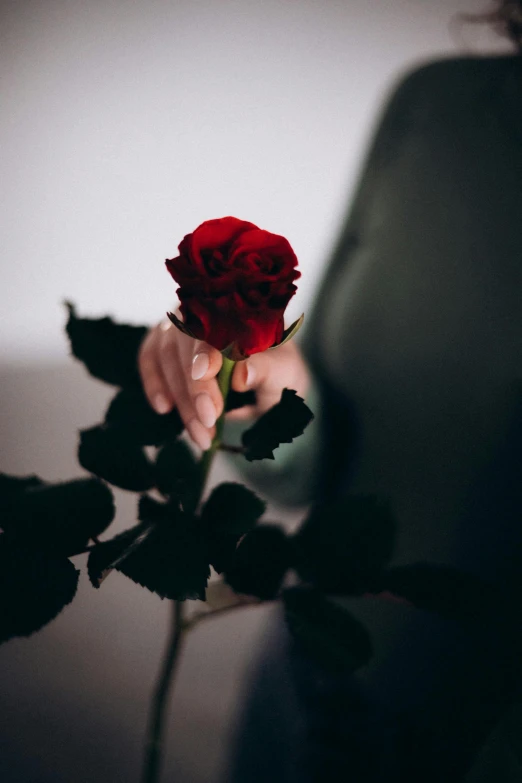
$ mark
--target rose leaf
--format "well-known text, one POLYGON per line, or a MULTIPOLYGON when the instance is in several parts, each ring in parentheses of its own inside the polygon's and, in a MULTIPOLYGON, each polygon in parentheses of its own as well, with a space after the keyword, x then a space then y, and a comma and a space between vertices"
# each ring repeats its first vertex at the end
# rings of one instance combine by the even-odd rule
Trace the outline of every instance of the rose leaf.
POLYGON ((120 488, 133 491, 145 491, 151 488, 154 482, 154 467, 144 452, 143 448, 129 440, 126 434, 115 428, 100 425, 80 432, 80 440, 78 458, 81 465, 88 471, 110 483, 120 488))
POLYGON ((284 590, 283 597, 287 625, 295 640, 302 645, 308 656, 330 671, 339 672, 354 671, 367 663, 373 654, 370 636, 364 626, 347 611, 331 602, 323 595, 312 588, 304 587, 296 587, 284 590))
POLYGON ((116 569, 137 583, 162 597, 175 600, 198 599, 204 600, 209 571, 206 544, 201 526, 191 515, 185 514, 173 505, 159 503, 146 496, 140 499, 139 514, 141 523, 109 541, 100 543, 90 554, 88 565, 89 577, 96 588, 111 569, 116 569))
POLYGON ((164 496, 178 499, 185 508, 192 508, 196 504, 200 481, 200 469, 189 446, 182 439, 166 443, 158 453, 155 466, 155 485, 164 496))
POLYGON ((109 525, 114 518, 115 508, 111 489, 97 479, 87 478, 56 484, 43 484, 28 488, 7 505, 2 498, 2 511, 0 515, 0 527, 4 530, 10 541, 21 543, 28 547, 67 556, 71 556, 84 548, 89 540, 101 534, 109 525))
POLYGON ((4 507, 7 503, 9 505, 24 494, 26 490, 44 486, 45 482, 39 477, 35 475, 20 476, 16 476, 0 473, 0 508, 4 507))
POLYGON ((139 547, 142 542, 153 531, 153 526, 148 523, 141 523, 132 528, 121 533, 109 540, 97 544, 90 552, 87 565, 89 578, 94 587, 99 588, 106 577, 135 549, 139 547))
POLYGON ((277 594, 290 563, 290 546, 289 541, 283 529, 274 525, 259 525, 244 536, 237 548, 230 564, 226 570, 225 577, 226 581, 236 592, 255 596, 265 600, 273 599, 277 594))
POLYGON ((184 428, 181 418, 176 409, 165 415, 157 414, 150 405, 141 387, 135 386, 122 389, 115 395, 108 408, 104 422, 111 427, 125 433, 128 439, 141 445, 157 446, 179 436, 184 428))
POLYGON ((219 485, 213 490, 202 509, 201 516, 202 521, 213 531, 227 535, 235 535, 240 536, 250 531, 255 525, 266 509, 266 504, 253 492, 243 485, 233 482, 226 482, 219 485))
POLYGON ((226 534, 216 533, 210 530, 207 533, 208 559, 210 564, 218 574, 225 572, 231 567, 236 551, 241 536, 236 534, 226 534))
POLYGON ((219 574, 227 570, 232 562, 239 541, 241 536, 253 529, 266 508, 266 504, 251 491, 241 484, 229 482, 216 486, 203 507, 200 517, 208 532, 209 562, 219 574))
POLYGON ((46 482, 34 474, 25 476, 16 476, 8 474, 0 473, 0 529, 3 529, 7 523, 5 517, 12 513, 13 508, 15 508, 18 501, 23 498, 27 491, 34 488, 46 486, 46 482))
POLYGON ((78 318, 73 304, 66 302, 69 313, 66 331, 69 338, 72 352, 75 357, 84 363, 89 373, 102 381, 118 386, 140 385, 137 361, 139 347, 147 331, 147 327, 115 323, 110 317, 96 319, 78 318))
POLYGON ((363 592, 390 560, 394 546, 396 522, 388 504, 376 496, 356 495, 346 497, 336 502, 313 508, 293 538, 294 565, 301 578, 326 592, 344 595, 363 592))
POLYGON ((258 419, 256 423, 242 435, 242 442, 245 450, 244 454, 247 460, 251 461, 259 459, 274 459, 273 452, 281 443, 289 443, 301 434, 314 417, 302 398, 298 396, 295 390, 285 388, 282 393, 281 400, 258 419))
POLYGON ((19 636, 28 636, 37 631, 56 617, 66 605, 72 601, 77 588, 79 572, 67 558, 57 556, 18 546, 8 540, 6 535, 0 535, 0 642, 19 636))

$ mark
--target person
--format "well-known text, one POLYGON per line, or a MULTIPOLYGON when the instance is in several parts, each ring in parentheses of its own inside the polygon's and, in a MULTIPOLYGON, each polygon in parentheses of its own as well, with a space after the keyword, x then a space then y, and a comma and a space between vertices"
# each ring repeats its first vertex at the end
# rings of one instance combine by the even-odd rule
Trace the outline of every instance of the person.
MULTIPOLYGON (((487 18, 511 38, 517 51, 509 55, 438 60, 419 67, 402 80, 383 111, 350 211, 302 338, 237 364, 231 386, 237 391, 256 390, 256 404, 235 417, 257 416, 278 401, 283 387, 295 388, 316 413, 316 421, 275 466, 249 467, 249 475, 283 502, 319 502, 355 492, 378 493, 390 499, 399 523, 394 565, 422 562, 452 566, 504 586, 518 583, 522 562, 522 310, 520 306, 522 218, 522 0, 499 0, 487 18)), ((311 663, 293 644, 280 617, 273 618, 245 715, 232 778, 238 781, 417 781, 445 783, 462 779, 490 731, 519 695, 519 676, 499 634, 467 629, 432 613, 375 599, 350 599, 349 608, 371 631, 376 654, 370 664, 349 677, 330 675, 311 663)), ((195 444, 207 449, 223 404, 215 381, 222 359, 218 351, 161 325, 148 333, 139 356, 145 392, 156 410, 164 413, 176 404, 195 444)))

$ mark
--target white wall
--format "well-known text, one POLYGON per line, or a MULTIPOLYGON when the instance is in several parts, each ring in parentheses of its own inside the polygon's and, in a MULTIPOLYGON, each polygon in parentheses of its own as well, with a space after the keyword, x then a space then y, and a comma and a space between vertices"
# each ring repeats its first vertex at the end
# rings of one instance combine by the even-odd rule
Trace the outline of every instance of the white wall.
POLYGON ((3 75, 1 163, 2 200, 0 313, 1 321, 0 362, 32 362, 66 355, 61 299, 71 297, 85 314, 113 313, 117 318, 154 323, 172 303, 174 286, 163 267, 164 257, 172 257, 181 238, 205 219, 232 214, 289 237, 300 259, 304 280, 288 315, 298 315, 309 300, 336 233, 381 98, 400 72, 420 60, 469 48, 482 51, 500 47, 493 35, 469 29, 458 36, 447 27, 455 13, 484 7, 478 0, 201 0, 3 0, 0 23, 0 67, 3 75))

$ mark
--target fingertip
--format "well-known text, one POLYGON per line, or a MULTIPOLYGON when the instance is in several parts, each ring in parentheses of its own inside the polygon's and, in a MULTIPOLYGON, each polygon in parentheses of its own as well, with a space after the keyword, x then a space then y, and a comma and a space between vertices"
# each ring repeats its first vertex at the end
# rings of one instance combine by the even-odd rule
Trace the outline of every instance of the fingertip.
POLYGON ((246 389, 250 389, 254 386, 256 379, 256 370, 254 366, 252 361, 247 360, 246 365, 246 376, 245 381, 246 389))
POLYGON ((223 362, 223 357, 220 351, 215 348, 211 346, 208 346, 209 355, 210 361, 210 365, 208 373, 209 378, 213 377, 218 374, 222 366, 223 362))
POLYGON ((248 360, 244 360, 236 363, 232 374, 231 385, 232 389, 237 392, 242 392, 247 390, 248 366, 247 368, 248 360))
POLYGON ((173 406, 172 404, 163 393, 159 392, 154 395, 152 399, 152 406, 156 412, 161 415, 164 415, 171 411, 173 406))
POLYGON ((207 428, 196 418, 192 418, 187 425, 187 430, 194 443, 203 451, 207 451, 210 449, 212 442, 212 431, 207 428))
POLYGON ((192 361, 191 374, 192 380, 196 381, 204 378, 208 371, 210 366, 210 358, 208 352, 204 351, 200 351, 194 354, 192 361))
POLYGON ((214 378, 218 373, 222 365, 222 357, 221 352, 205 343, 199 343, 196 347, 192 360, 191 371, 191 376, 192 380, 197 381, 203 380, 204 381, 214 378))

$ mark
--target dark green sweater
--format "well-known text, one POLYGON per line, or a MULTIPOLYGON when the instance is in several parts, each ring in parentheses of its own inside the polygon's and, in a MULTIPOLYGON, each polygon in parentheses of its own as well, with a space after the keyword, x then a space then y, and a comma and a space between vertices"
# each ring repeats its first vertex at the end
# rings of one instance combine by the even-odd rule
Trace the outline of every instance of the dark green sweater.
POLYGON ((515 455, 510 452, 522 435, 522 198, 522 57, 445 60, 421 67, 402 81, 386 108, 365 165, 350 213, 307 324, 302 346, 314 372, 316 387, 311 401, 319 420, 302 439, 287 447, 279 466, 253 465, 250 475, 263 481, 280 502, 307 502, 350 489, 383 493, 391 499, 402 523, 397 559, 455 560, 462 540, 478 569, 503 570, 518 553, 522 565, 522 525, 513 525, 522 508, 515 455), (482 533, 475 535, 478 525, 495 526, 496 537, 508 536, 516 550, 504 547, 497 563, 491 547, 481 548, 482 533))
MULTIPOLYGON (((254 464, 248 474, 284 504, 325 499, 347 492, 379 492, 390 499, 400 522, 395 564, 425 561, 450 565, 502 582, 522 573, 522 57, 446 60, 423 66, 403 80, 384 110, 345 226, 309 319, 302 345, 316 379, 311 404, 319 418, 273 468, 254 464)), ((511 686, 496 675, 503 658, 490 639, 477 642, 422 612, 378 603, 352 601, 349 606, 370 627, 378 654, 370 667, 357 675, 373 703, 385 703, 398 734, 397 746, 410 749, 397 763, 404 780, 451 780, 464 770, 476 748, 512 696, 511 686)))

